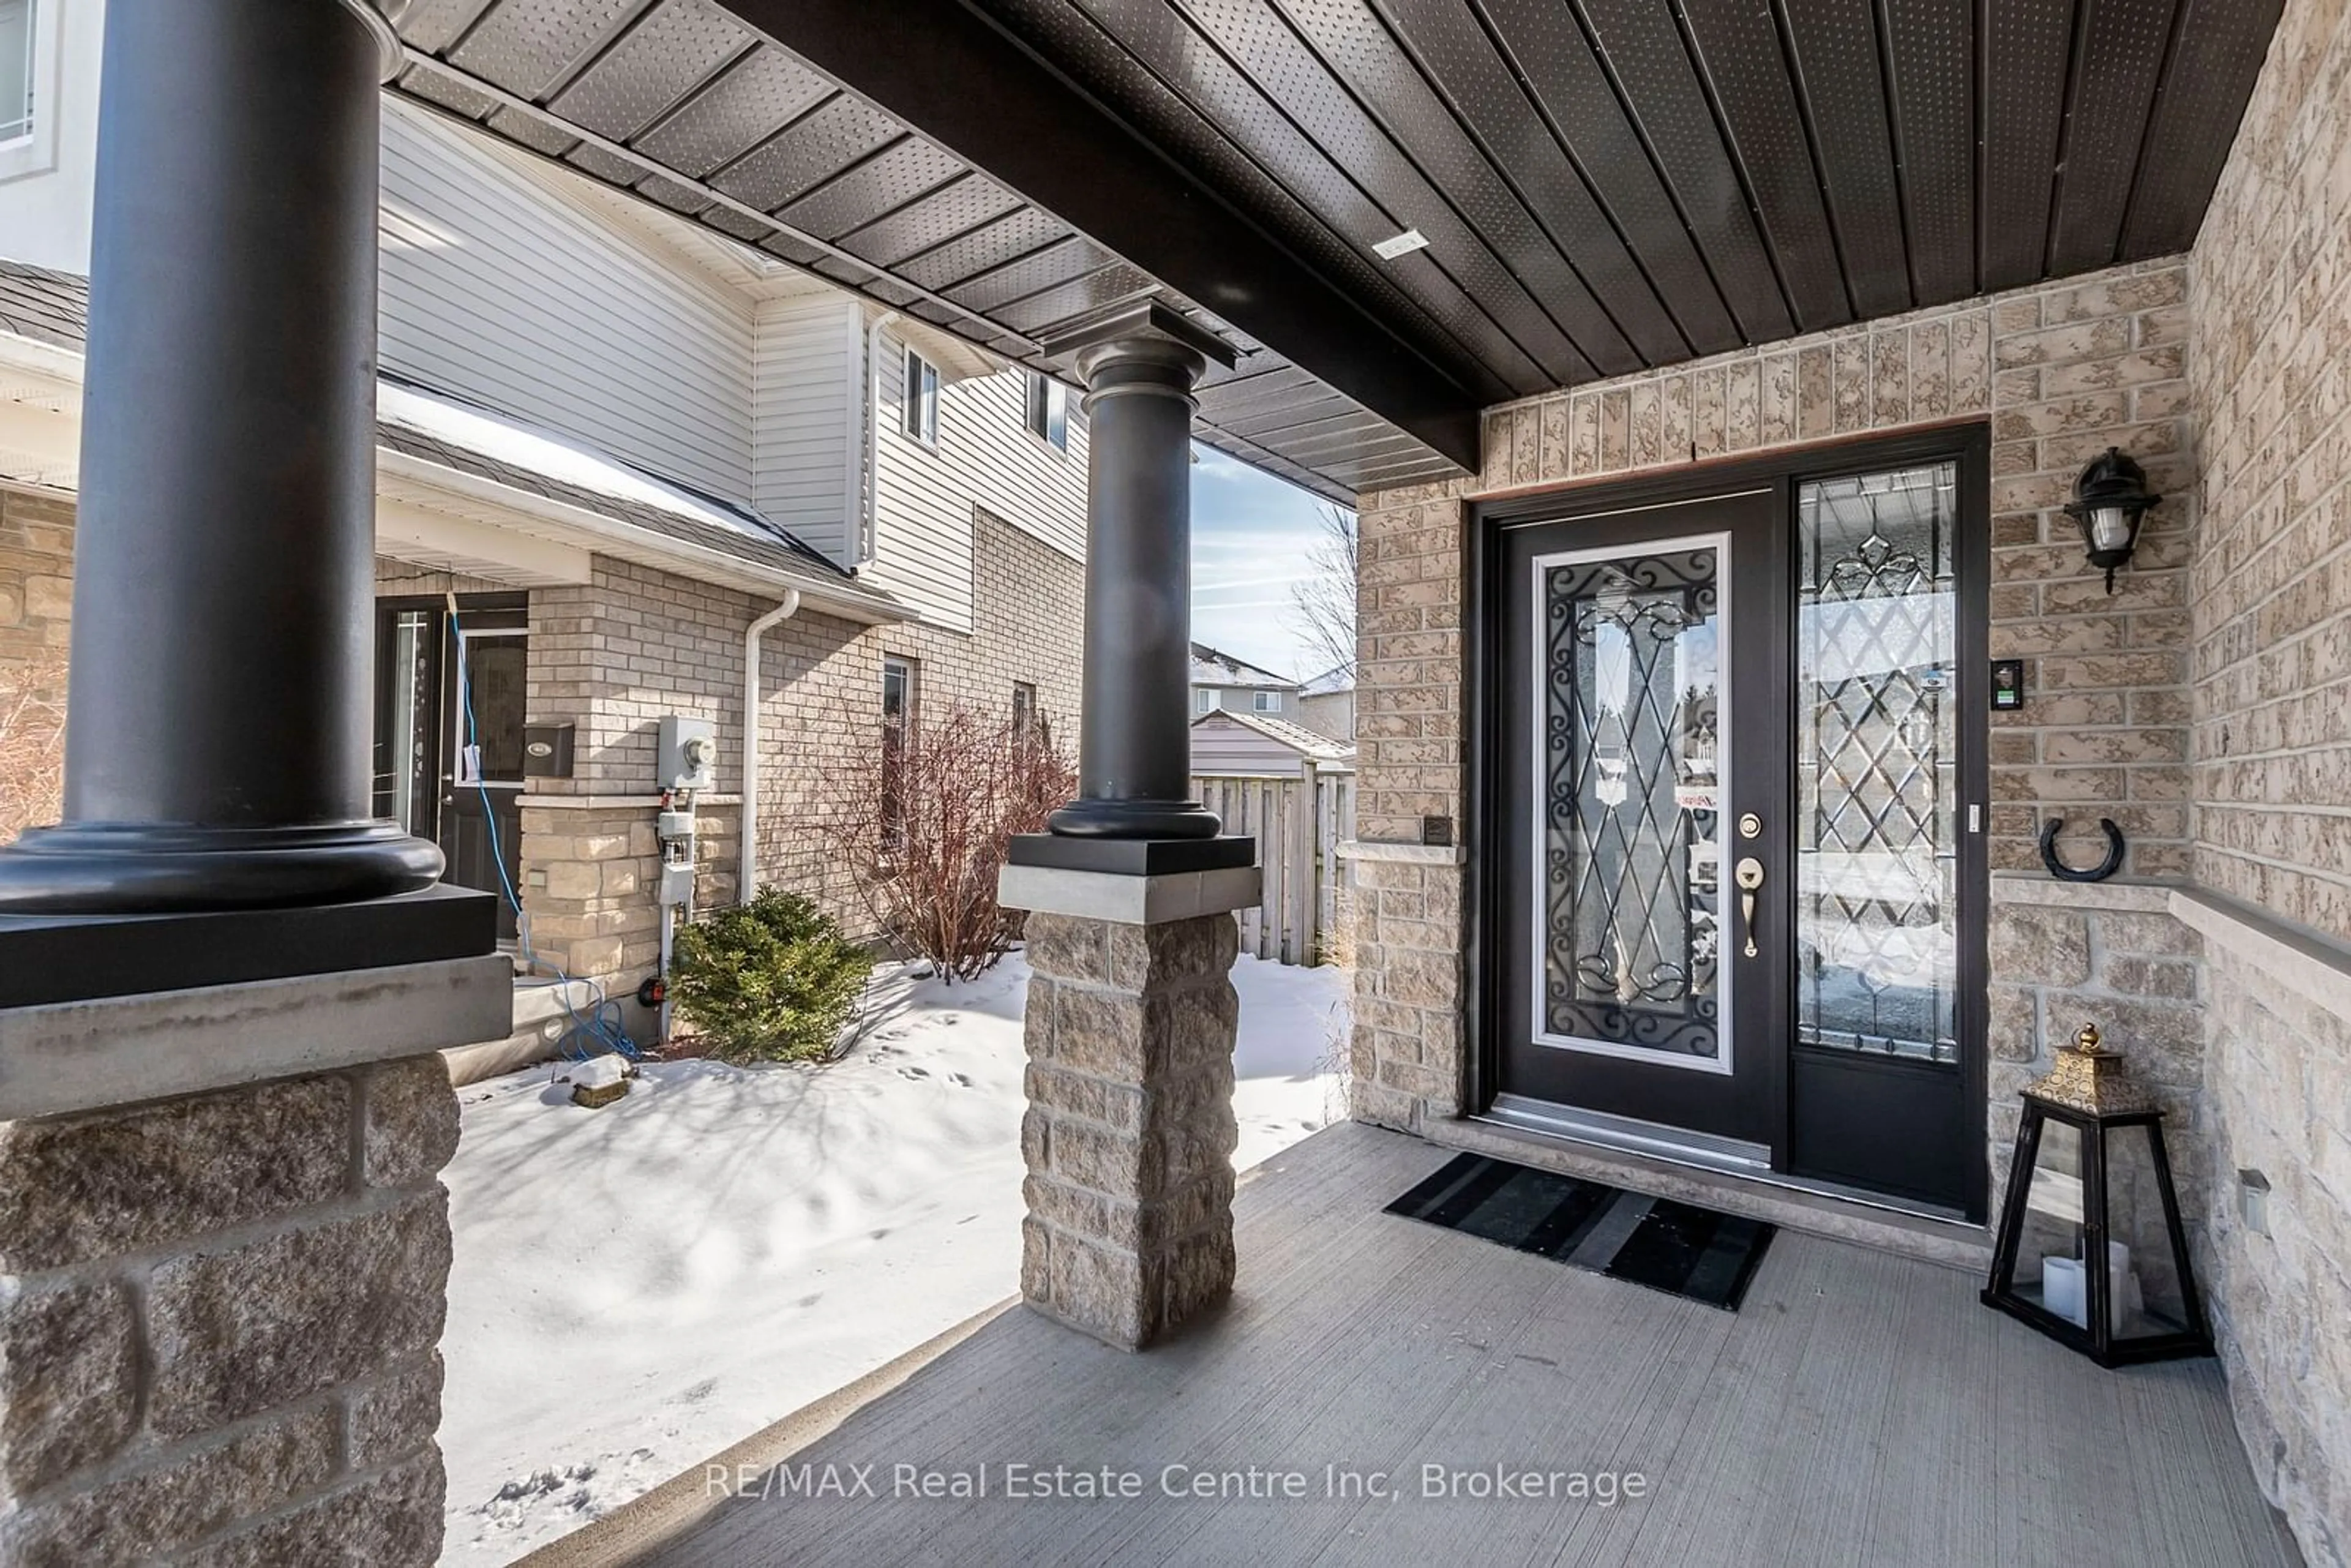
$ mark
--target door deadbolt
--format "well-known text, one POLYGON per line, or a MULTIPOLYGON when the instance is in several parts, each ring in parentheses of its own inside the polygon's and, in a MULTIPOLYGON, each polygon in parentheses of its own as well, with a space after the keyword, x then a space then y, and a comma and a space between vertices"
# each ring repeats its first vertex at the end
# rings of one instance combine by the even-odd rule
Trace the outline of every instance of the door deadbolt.
POLYGON ((1734 869, 1734 880, 1740 892, 1740 906, 1745 931, 1744 956, 1751 959, 1759 955, 1755 931, 1758 891, 1763 886, 1765 875, 1761 862, 1750 855, 1740 860, 1734 869))
POLYGON ((1762 830, 1761 819, 1756 813, 1750 811, 1740 814, 1737 824, 1740 836, 1743 839, 1751 841, 1759 837, 1762 830))

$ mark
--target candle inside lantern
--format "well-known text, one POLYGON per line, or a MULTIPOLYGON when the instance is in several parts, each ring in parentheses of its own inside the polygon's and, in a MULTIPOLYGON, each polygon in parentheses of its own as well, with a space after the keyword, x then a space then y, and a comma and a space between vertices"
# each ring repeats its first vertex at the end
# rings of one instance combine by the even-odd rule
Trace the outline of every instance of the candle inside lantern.
POLYGON ((2082 1261, 2074 1258, 2047 1257, 2043 1260, 2042 1305, 2046 1311, 2080 1327, 2086 1327, 2087 1318, 2085 1281, 2082 1261))

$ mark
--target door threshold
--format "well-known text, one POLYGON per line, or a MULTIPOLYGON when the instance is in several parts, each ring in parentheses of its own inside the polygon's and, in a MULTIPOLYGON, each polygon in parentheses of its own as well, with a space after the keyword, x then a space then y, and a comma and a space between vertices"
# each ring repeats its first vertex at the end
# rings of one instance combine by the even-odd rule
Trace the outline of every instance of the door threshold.
POLYGON ((1740 1176, 1761 1176, 1770 1174, 1771 1155, 1766 1145, 1641 1120, 1551 1103, 1506 1092, 1498 1094, 1483 1120, 1532 1133, 1740 1176))
POLYGON ((1431 1142, 1779 1224, 1786 1228, 1844 1240, 1980 1274, 1989 1267, 1991 1254, 1990 1229, 1950 1210, 1915 1205, 1744 1165, 1727 1165, 1683 1151, 1642 1148, 1489 1113, 1470 1118, 1429 1124, 1423 1132, 1431 1142))

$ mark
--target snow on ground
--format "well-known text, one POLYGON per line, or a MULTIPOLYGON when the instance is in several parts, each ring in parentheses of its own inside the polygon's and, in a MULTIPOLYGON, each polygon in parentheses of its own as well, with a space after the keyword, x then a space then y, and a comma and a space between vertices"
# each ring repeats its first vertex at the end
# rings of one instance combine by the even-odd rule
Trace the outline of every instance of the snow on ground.
MULTIPOLYGON (((620 1103, 587 1112, 544 1067, 462 1089, 464 1139, 447 1173, 456 1249, 443 1351, 448 1366, 441 1437, 449 1473, 445 1565, 502 1563, 612 1509, 1017 1291, 1021 1215, 1022 1016, 1028 969, 1017 955, 972 984, 914 982, 898 967, 877 973, 862 1036, 843 1059, 828 1066, 737 1068, 701 1060, 650 1065, 620 1103)), ((1347 976, 1241 958, 1233 976, 1241 998, 1236 1166, 1246 1169, 1343 1114, 1335 1067, 1345 1059, 1347 976)))

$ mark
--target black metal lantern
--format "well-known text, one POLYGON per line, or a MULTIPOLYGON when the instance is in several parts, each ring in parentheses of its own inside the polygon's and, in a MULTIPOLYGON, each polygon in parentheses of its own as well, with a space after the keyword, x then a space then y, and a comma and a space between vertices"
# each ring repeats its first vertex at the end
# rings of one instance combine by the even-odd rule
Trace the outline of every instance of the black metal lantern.
POLYGON ((2212 1344, 2192 1268, 2161 1129, 2163 1112, 2121 1071, 2119 1053, 2103 1049, 2095 1026, 2085 1026, 2059 1054, 2053 1071, 2024 1090, 2024 1108, 1989 1282, 1980 1299, 2107 1366, 2212 1354, 2212 1344))
POLYGON ((2075 499, 2064 507, 2082 528, 2090 563, 2105 570, 2107 593, 2115 591, 2115 571, 2133 556, 2144 514, 2162 499, 2147 489, 2145 471, 2137 461, 2116 447, 2109 447, 2106 453, 2092 461, 2076 480, 2075 499))

